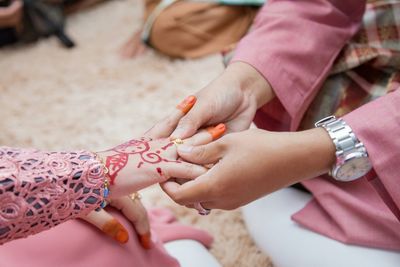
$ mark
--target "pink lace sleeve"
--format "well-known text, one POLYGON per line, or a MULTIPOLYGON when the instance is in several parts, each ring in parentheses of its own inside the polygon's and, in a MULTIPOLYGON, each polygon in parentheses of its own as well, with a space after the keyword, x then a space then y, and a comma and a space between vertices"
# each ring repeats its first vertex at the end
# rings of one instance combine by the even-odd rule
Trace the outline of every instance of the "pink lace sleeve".
POLYGON ((99 207, 103 199, 105 174, 103 166, 94 153, 85 151, 69 152, 49 152, 30 149, 24 149, 5 147, 0 147, 0 244, 40 232, 55 226, 67 220, 83 215, 99 207))

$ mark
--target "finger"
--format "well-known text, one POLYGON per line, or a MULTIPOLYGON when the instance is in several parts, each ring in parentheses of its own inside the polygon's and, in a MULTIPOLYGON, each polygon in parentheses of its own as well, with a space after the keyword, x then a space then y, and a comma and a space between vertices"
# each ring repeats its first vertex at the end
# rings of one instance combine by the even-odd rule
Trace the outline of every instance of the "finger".
POLYGON ((132 222, 139 236, 140 241, 142 246, 146 249, 150 249, 152 246, 150 226, 147 212, 145 208, 141 202, 138 198, 132 199, 127 196, 116 199, 114 199, 111 204, 114 207, 120 210, 126 217, 131 222, 132 222))
POLYGON ((196 133, 200 127, 204 125, 209 120, 210 116, 210 111, 208 106, 204 104, 197 103, 183 118, 178 121, 176 128, 171 135, 171 139, 178 139, 176 138, 184 139, 189 137, 196 133))
POLYGON ((103 209, 98 210, 100 211, 92 211, 86 216, 82 218, 86 221, 92 224, 105 233, 109 236, 116 240, 120 243, 123 244, 128 242, 129 236, 128 232, 122 224, 111 215, 103 209))
POLYGON ((181 118, 185 116, 185 114, 189 112, 195 104, 198 99, 194 96, 189 96, 178 105, 177 104, 176 110, 170 115, 155 125, 149 130, 145 134, 145 136, 155 139, 169 137, 174 130, 178 124, 181 118))
POLYGON ((218 162, 222 158, 224 151, 224 146, 218 141, 216 141, 205 145, 197 146, 187 146, 184 144, 178 145, 177 150, 180 157, 189 162, 202 165, 214 163, 218 162))
POLYGON ((180 162, 178 163, 172 162, 164 165, 162 169, 158 171, 160 175, 164 179, 160 182, 162 182, 172 177, 176 178, 191 179, 195 179, 200 176, 206 173, 208 169, 202 166, 186 162, 180 162))
POLYGON ((161 184, 160 185, 163 191, 173 200, 177 203, 184 206, 194 204, 192 203, 207 201, 210 197, 210 185, 207 178, 203 177, 199 177, 198 179, 190 181, 181 185, 174 181, 169 180, 161 184))
POLYGON ((218 139, 225 133, 226 129, 226 128, 225 124, 221 123, 214 127, 209 127, 205 130, 201 130, 200 132, 189 138, 184 140, 184 144, 187 145, 195 146, 207 144, 213 141, 218 139))

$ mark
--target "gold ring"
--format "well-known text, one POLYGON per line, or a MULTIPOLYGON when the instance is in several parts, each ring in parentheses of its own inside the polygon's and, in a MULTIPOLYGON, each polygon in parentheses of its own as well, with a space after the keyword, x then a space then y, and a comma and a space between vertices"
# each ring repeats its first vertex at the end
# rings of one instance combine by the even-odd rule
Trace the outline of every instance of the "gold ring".
POLYGON ((131 193, 130 197, 133 201, 138 200, 139 200, 143 197, 142 196, 140 193, 136 192, 132 194, 131 193))
POLYGON ((172 141, 176 146, 183 144, 185 142, 181 139, 178 138, 172 141))

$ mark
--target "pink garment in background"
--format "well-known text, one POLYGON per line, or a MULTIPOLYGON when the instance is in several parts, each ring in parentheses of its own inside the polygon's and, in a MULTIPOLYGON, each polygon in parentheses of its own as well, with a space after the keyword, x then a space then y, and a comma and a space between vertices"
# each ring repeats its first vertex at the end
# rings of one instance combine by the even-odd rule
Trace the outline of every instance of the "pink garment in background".
POLYGON ((102 267, 110 267, 114 266, 123 267, 178 267, 179 263, 172 257, 168 255, 162 244, 168 241, 180 239, 191 239, 199 241, 206 246, 210 246, 213 238, 205 232, 177 223, 172 213, 165 209, 153 209, 149 211, 152 230, 152 237, 156 244, 151 250, 144 250, 139 243, 135 230, 128 220, 117 211, 107 208, 125 227, 129 233, 129 242, 123 246, 92 226, 81 220, 71 220, 48 230, 27 238, 15 240, 0 246, 0 267, 87 267, 91 266, 102 267))
MULTIPOLYGON (((232 62, 241 61, 250 64, 267 79, 278 97, 260 109, 256 114, 255 122, 260 128, 276 131, 296 130, 305 112, 326 78, 335 59, 348 40, 355 34, 360 24, 366 0, 338 0, 334 1, 316 0, 298 0, 294 1, 270 0, 260 11, 254 23, 254 30, 245 37, 239 44, 232 62)), ((330 178, 316 178, 303 183, 313 194, 314 198, 306 207, 292 217, 295 221, 312 230, 346 243, 395 250, 400 250, 400 223, 386 205, 375 189, 365 178, 349 183, 339 183, 330 178)), ((365 145, 379 180, 398 209, 400 204, 400 90, 391 93, 357 109, 344 117, 357 136, 365 145)))

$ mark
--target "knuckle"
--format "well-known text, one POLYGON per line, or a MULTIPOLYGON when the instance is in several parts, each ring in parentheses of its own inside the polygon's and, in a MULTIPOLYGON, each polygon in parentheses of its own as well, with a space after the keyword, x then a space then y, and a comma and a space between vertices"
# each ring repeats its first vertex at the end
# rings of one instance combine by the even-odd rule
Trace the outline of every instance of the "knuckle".
POLYGON ((202 146, 198 147, 195 151, 195 153, 194 153, 196 158, 201 159, 203 159, 205 155, 206 152, 205 147, 206 146, 202 146))

